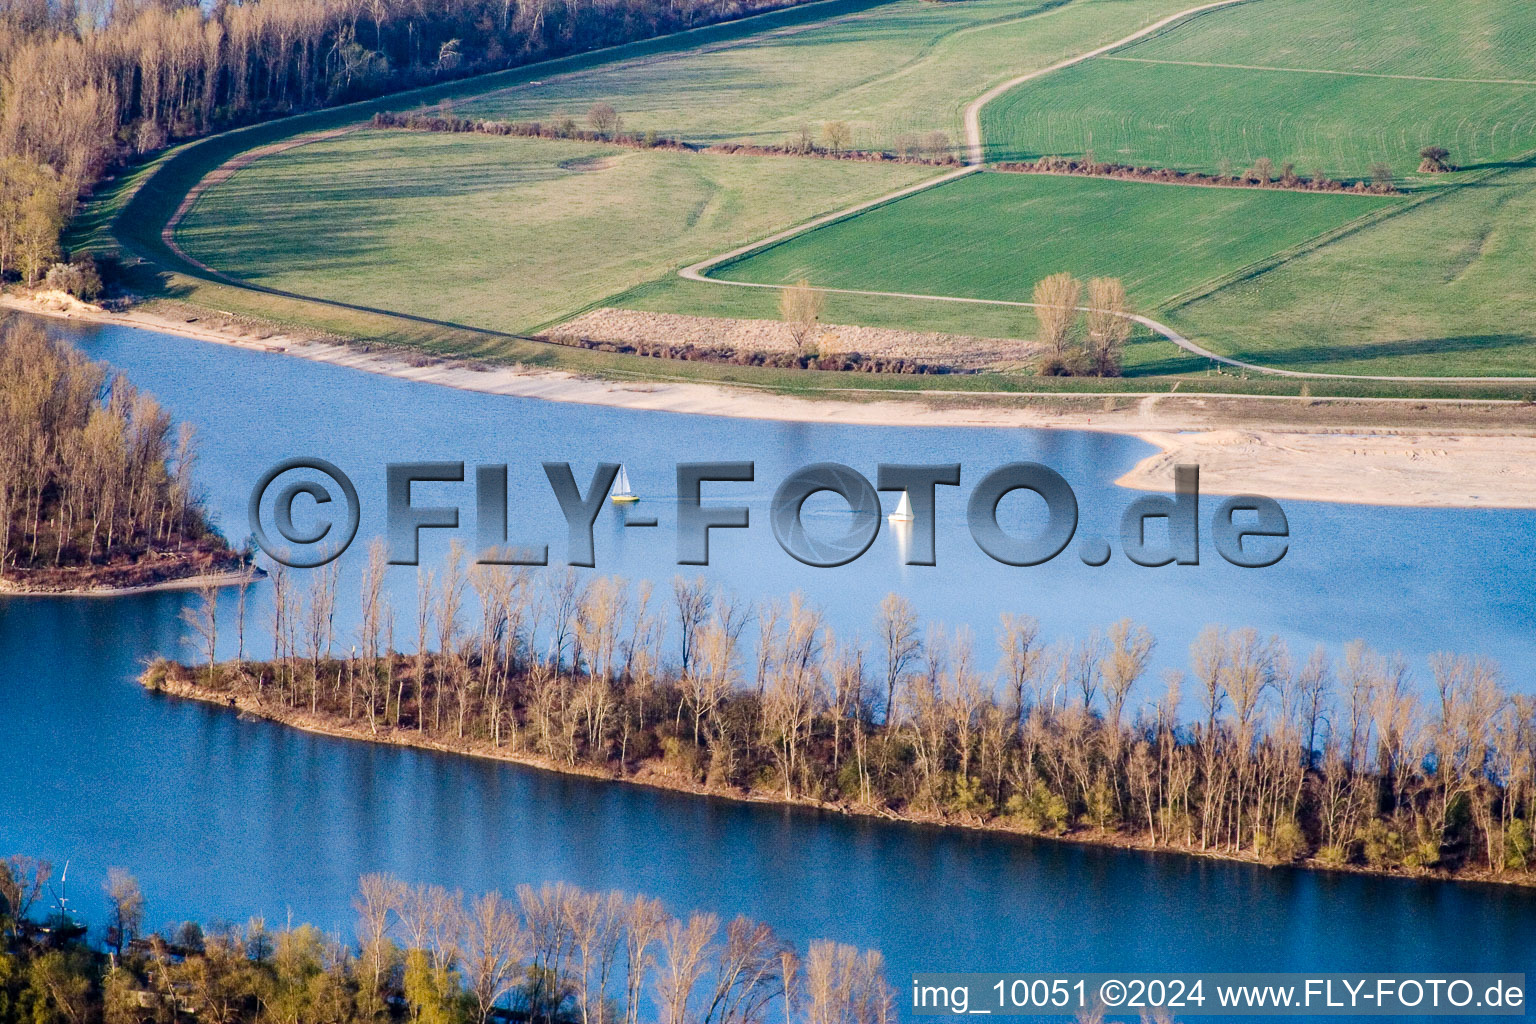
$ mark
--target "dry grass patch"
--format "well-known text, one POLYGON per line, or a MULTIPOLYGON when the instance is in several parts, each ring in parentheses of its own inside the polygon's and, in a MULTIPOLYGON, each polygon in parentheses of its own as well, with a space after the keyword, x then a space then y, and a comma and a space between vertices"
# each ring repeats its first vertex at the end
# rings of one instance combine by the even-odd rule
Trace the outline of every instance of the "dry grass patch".
MULTIPOLYGON (((691 346, 701 349, 729 349, 742 353, 799 353, 803 348, 796 344, 796 325, 784 321, 696 316, 601 308, 567 321, 550 332, 553 336, 576 337, 619 344, 691 346)), ((1039 354, 1039 346, 1034 342, 934 332, 923 332, 861 326, 818 324, 803 349, 824 356, 857 354, 876 359, 906 360, 964 370, 1009 368, 1032 362, 1039 354)))

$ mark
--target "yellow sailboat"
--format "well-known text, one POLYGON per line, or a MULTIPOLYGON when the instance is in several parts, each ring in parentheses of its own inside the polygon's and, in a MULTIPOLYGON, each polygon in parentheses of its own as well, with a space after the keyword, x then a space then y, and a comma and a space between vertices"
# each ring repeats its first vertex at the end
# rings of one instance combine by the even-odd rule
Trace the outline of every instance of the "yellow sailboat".
POLYGON ((630 482, 625 468, 621 463, 611 495, 612 502, 624 504, 639 502, 639 496, 632 492, 630 482))

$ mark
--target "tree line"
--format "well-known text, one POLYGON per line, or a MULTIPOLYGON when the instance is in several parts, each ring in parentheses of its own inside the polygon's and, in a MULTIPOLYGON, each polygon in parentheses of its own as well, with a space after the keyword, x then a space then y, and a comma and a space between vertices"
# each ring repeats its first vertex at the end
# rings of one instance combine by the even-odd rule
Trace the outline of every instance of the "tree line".
POLYGON ((824 940, 812 941, 803 956, 768 926, 742 916, 724 924, 713 912, 674 917, 658 900, 641 895, 590 892, 562 883, 520 887, 511 899, 493 891, 472 900, 438 886, 411 886, 387 875, 364 875, 353 904, 357 914, 354 942, 345 943, 306 924, 272 929, 260 917, 241 925, 184 923, 157 933, 145 931, 145 900, 134 878, 114 868, 106 879, 107 919, 95 935, 57 906, 41 922, 32 920, 51 877, 51 865, 31 858, 13 857, 0 863, 0 1024, 385 1024, 487 1024, 494 1020, 555 1024, 761 1024, 890 1024, 896 1017, 881 953, 824 940))
POLYGON ((149 395, 32 325, 12 325, 0 331, 0 575, 22 575, 165 557, 175 560, 228 558, 229 551, 207 521, 194 493, 191 477, 195 448, 190 424, 174 428, 169 414, 149 395))
POLYGON ((1488 660, 1443 653, 1430 659, 1427 692, 1404 660, 1352 642, 1336 660, 1322 648, 1300 655, 1252 629, 1206 628, 1190 646, 1185 667, 1148 680, 1156 640, 1146 628, 1126 619, 1084 638, 1044 643, 1036 619, 1008 612, 997 623, 991 669, 970 630, 923 625, 909 602, 894 593, 883 600, 869 637, 835 635, 821 611, 800 597, 749 605, 701 580, 676 579, 669 594, 618 579, 478 565, 466 571, 457 548, 440 571, 420 573, 415 604, 400 623, 383 592, 384 555, 376 543, 363 576, 360 624, 347 657, 336 657, 334 570, 316 572, 305 587, 276 567, 269 660, 247 661, 242 608, 237 659, 217 662, 217 591, 206 591, 193 613, 204 661, 198 669, 158 662, 144 681, 246 698, 274 714, 300 710, 369 735, 415 733, 427 740, 692 788, 838 803, 866 811, 1283 862, 1533 878, 1531 819, 1536 812, 1536 697, 1509 692, 1488 660))

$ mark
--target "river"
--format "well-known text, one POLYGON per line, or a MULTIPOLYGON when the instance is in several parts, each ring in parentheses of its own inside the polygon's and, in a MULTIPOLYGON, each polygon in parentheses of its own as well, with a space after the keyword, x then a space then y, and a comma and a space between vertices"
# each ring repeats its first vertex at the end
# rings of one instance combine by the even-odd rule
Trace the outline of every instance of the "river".
MULTIPOLYGON (((146 659, 180 650, 182 594, 111 599, 0 599, 0 853, 27 852, 70 863, 68 897, 97 921, 107 866, 126 866, 141 878, 155 925, 185 918, 299 920, 346 932, 357 876, 377 869, 474 891, 552 880, 653 893, 674 909, 752 914, 801 942, 818 935, 883 950, 896 985, 912 970, 1536 970, 1536 893, 1500 887, 1338 875, 1112 850, 689 797, 467 759, 316 737, 141 691, 132 681, 146 659)), ((708 576, 749 599, 804 591, 841 633, 865 629, 885 591, 906 591, 927 618, 971 625, 985 651, 1000 610, 1034 613, 1049 637, 1076 636, 1129 614, 1157 632, 1161 665, 1180 665, 1186 643, 1206 621, 1277 632, 1301 652, 1358 638, 1406 655, 1422 677, 1424 656, 1442 648, 1491 654, 1505 666, 1512 688, 1530 690, 1533 513, 1391 509, 1287 501, 1291 551, 1276 568, 1245 571, 1207 557, 1200 566, 1143 569, 1118 558, 1098 569, 1066 556, 1038 569, 1004 568, 981 555, 964 531, 964 493, 941 494, 937 568, 904 567, 888 533, 854 564, 830 571, 801 566, 778 549, 764 515, 774 485, 795 467, 832 458, 873 474, 876 462, 962 462, 969 483, 1004 461, 1038 459, 1069 479, 1083 509, 1083 529, 1107 534, 1131 495, 1110 482, 1149 450, 1135 439, 1080 432, 868 428, 686 417, 480 395, 130 329, 71 329, 71 338, 199 427, 205 500, 230 534, 241 537, 248 490, 265 467, 288 455, 320 455, 356 479, 364 510, 361 537, 380 532, 384 462, 419 458, 509 463, 517 523, 564 555, 564 533, 538 463, 571 460, 582 483, 596 460, 621 461, 664 523, 654 531, 624 530, 607 510, 597 524, 598 569, 666 584, 676 570, 668 507, 675 461, 755 459, 757 482, 720 491, 754 507, 752 529, 715 533, 708 576)), ((396 568, 390 586, 404 632, 414 602, 412 569, 396 568)), ((419 487, 418 503, 450 498, 473 510, 471 485, 419 487)), ((440 536, 425 545, 427 561, 442 556, 440 536)), ((339 614, 344 638, 352 627, 349 602, 339 614)), ((356 580, 357 545, 343 579, 356 580)))

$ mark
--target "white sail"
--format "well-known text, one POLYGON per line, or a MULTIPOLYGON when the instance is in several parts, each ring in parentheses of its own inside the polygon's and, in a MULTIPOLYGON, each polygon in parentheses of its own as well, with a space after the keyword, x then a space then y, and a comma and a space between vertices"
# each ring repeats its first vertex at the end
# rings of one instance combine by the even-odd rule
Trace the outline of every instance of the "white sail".
POLYGON ((888 518, 892 521, 911 521, 915 518, 913 514, 908 494, 905 490, 903 490, 897 508, 888 518))
POLYGON ((630 503, 638 501, 638 497, 633 494, 626 468, 621 464, 611 493, 611 500, 620 503, 630 503))

